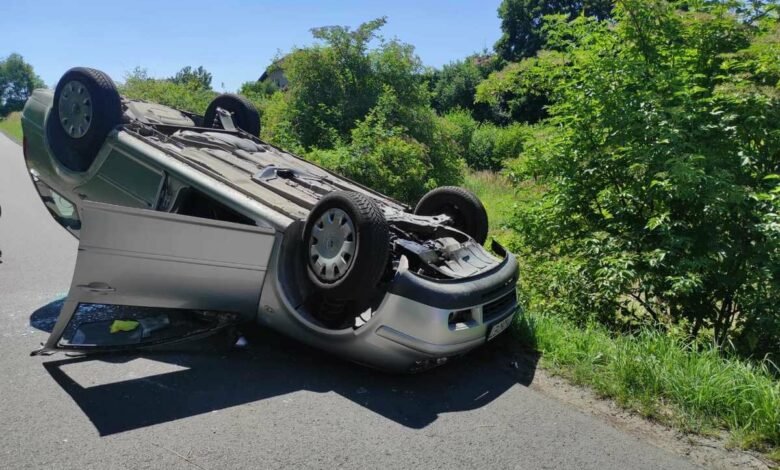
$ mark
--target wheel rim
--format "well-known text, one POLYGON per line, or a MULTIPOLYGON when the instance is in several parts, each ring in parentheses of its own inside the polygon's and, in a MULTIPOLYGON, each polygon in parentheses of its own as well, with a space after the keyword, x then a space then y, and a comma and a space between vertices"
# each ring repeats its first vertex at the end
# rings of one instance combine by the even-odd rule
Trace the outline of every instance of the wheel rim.
POLYGON ((79 81, 74 80, 67 83, 63 88, 59 99, 58 106, 60 121, 63 128, 68 135, 73 138, 80 138, 84 136, 90 128, 92 120, 93 112, 91 97, 86 87, 79 81))
POLYGON ((349 270, 353 262, 356 249, 355 230, 354 224, 346 212, 337 208, 333 208, 326 211, 315 223, 308 241, 310 254, 309 258, 310 266, 319 279, 329 282, 333 282, 343 277, 349 270))

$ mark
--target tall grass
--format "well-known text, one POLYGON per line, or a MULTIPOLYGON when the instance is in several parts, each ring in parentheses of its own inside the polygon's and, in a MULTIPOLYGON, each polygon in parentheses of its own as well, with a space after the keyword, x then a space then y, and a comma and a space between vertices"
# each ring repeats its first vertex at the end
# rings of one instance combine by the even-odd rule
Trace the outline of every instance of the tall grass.
POLYGON ((17 142, 21 143, 22 139, 21 116, 21 112, 13 112, 4 117, 0 117, 0 132, 1 132, 17 142))
POLYGON ((488 213, 489 227, 489 234, 506 246, 513 238, 513 233, 510 226, 510 222, 516 209, 514 202, 516 190, 507 178, 497 173, 489 171, 478 171, 476 172, 469 172, 465 175, 464 186, 476 194, 483 203, 488 213))
POLYGON ((724 428, 732 431, 735 441, 742 446, 766 450, 780 445, 780 382, 776 381, 769 369, 774 366, 769 363, 753 363, 726 356, 710 346, 689 344, 677 338, 647 328, 637 335, 614 335, 600 325, 594 324, 581 328, 559 317, 529 312, 520 322, 518 332, 523 339, 542 353, 542 365, 580 384, 591 386, 600 393, 646 416, 657 418, 686 430, 699 432, 714 428, 724 428))

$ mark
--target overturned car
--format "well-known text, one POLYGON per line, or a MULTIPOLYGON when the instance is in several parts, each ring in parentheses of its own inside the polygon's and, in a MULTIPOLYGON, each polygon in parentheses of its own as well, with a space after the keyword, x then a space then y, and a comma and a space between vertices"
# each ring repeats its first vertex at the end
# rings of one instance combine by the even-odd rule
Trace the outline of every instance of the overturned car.
POLYGON ((423 197, 414 209, 258 139, 261 119, 252 104, 240 96, 225 94, 215 98, 202 117, 157 104, 122 98, 108 75, 94 69, 73 68, 62 77, 55 90, 35 89, 22 114, 24 156, 34 185, 53 218, 80 241, 73 281, 51 336, 37 354, 66 350, 100 351, 150 347, 205 336, 226 327, 252 323, 269 327, 299 340, 366 365, 392 371, 416 371, 439 365, 494 338, 510 325, 517 309, 515 286, 519 270, 515 258, 494 241, 490 252, 483 247, 487 234, 487 214, 475 195, 458 187, 437 188, 423 197))

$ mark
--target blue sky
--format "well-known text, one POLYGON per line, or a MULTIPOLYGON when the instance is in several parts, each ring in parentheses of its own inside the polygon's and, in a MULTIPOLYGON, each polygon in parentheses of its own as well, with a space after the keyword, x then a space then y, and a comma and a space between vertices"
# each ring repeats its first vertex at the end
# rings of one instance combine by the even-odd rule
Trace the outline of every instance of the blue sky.
POLYGON ((308 29, 316 26, 333 25, 356 26, 362 22, 385 15, 389 20, 382 33, 387 38, 395 37, 416 46, 416 51, 426 65, 439 66, 485 48, 490 48, 500 35, 500 23, 496 12, 500 0, 400 0, 381 2, 344 0, 324 1, 302 0, 250 1, 231 0, 189 1, 157 0, 112 1, 1 0, 0 26, 4 39, 0 44, 0 59, 15 51, 22 54, 49 86, 53 86, 66 69, 80 65, 99 68, 120 82, 126 72, 137 66, 146 67, 151 76, 169 76, 185 65, 202 65, 213 74, 214 89, 233 91, 243 82, 257 78, 278 52, 314 42, 308 29))

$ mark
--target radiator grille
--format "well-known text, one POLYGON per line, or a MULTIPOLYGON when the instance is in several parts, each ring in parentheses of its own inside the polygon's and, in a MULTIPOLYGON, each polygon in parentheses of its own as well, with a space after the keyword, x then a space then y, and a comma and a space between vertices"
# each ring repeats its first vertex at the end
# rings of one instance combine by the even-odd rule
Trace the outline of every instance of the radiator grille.
POLYGON ((505 313, 516 306, 517 302, 517 295, 515 290, 514 290, 501 297, 493 301, 488 303, 483 306, 483 322, 487 322, 498 316, 505 313))

